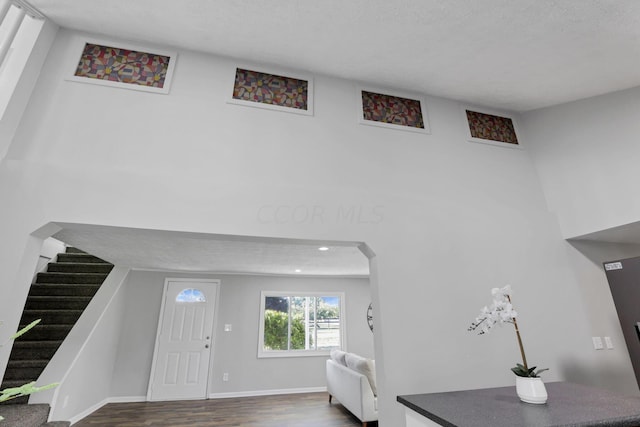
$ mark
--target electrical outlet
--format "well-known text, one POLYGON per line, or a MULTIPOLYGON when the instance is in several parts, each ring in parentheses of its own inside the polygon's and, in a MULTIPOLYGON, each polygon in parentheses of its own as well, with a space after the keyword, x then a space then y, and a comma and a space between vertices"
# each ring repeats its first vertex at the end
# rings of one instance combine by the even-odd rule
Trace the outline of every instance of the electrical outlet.
POLYGON ((229 374, 227 373, 223 373, 223 381, 225 382, 229 381, 229 374))

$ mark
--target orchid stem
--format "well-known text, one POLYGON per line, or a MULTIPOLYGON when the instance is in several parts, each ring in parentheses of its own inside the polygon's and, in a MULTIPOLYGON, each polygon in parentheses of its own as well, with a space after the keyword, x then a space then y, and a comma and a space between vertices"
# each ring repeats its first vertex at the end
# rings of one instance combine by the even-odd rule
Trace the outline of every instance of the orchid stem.
MULTIPOLYGON (((525 354, 521 337, 516 319, 515 320, 515 316, 512 320, 514 325, 521 354, 523 362, 524 369, 528 371, 528 367, 525 354)), ((511 303, 511 299, 509 295, 507 295, 507 300, 508 298, 509 303, 511 303)))

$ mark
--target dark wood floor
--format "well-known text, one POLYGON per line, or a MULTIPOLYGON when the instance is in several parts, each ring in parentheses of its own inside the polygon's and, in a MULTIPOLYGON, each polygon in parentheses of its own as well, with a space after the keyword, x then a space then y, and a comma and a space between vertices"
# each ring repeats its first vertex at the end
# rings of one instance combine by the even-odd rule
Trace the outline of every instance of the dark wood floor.
MULTIPOLYGON (((183 426, 234 427, 254 426, 277 427, 344 427, 361 426, 359 420, 352 415, 336 400, 330 405, 327 393, 300 394, 187 401, 126 403, 114 403, 106 405, 74 425, 76 427, 116 426, 121 427, 166 426, 178 427, 183 426)), ((368 423, 372 427, 376 427, 378 423, 368 423)))

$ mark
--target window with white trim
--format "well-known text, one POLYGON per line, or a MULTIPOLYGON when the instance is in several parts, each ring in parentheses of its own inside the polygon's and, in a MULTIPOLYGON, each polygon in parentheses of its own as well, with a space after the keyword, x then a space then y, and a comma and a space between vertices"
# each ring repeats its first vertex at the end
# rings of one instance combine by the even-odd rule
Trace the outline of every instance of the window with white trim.
POLYGON ((339 349, 344 347, 345 336, 344 293, 328 292, 321 293, 295 292, 276 292, 262 291, 261 295, 260 324, 258 357, 276 357, 321 356, 328 355, 332 349, 339 349))

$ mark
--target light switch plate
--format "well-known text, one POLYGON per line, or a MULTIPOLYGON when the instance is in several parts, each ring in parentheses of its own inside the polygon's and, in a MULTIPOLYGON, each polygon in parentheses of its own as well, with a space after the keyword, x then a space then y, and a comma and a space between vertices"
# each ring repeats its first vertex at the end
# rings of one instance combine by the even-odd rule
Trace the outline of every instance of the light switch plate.
POLYGON ((229 332, 232 331, 232 325, 230 324, 225 324, 224 326, 224 330, 225 332, 229 332))
POLYGON ((603 342, 601 337, 592 337, 592 338, 594 349, 598 350, 602 350, 604 348, 603 346, 603 342))
POLYGON ((605 344, 607 349, 613 349, 613 345, 612 342, 611 337, 605 336, 604 338, 605 344))

